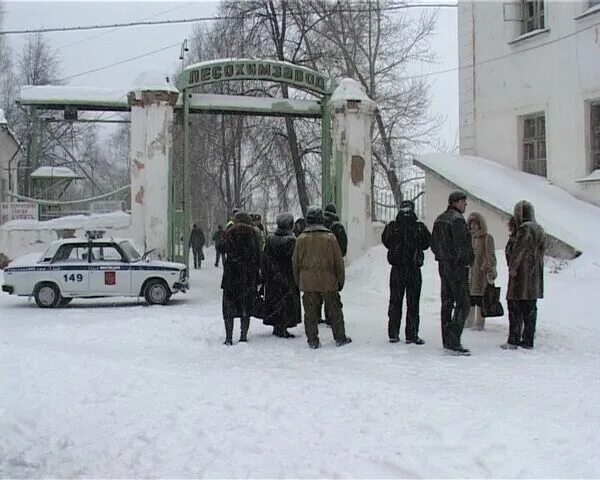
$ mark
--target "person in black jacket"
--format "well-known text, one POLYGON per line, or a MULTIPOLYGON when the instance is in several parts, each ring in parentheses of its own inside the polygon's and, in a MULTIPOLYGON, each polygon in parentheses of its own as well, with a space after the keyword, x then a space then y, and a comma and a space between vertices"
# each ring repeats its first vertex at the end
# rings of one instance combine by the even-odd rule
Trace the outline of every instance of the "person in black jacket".
POLYGON ((189 243, 189 248, 192 248, 193 254, 194 264, 194 268, 197 269, 201 268, 201 263, 203 259, 204 261, 203 247, 205 243, 205 237, 204 233, 200 227, 196 224, 194 224, 190 234, 189 243))
POLYGON ((418 221, 414 209, 414 202, 407 200, 401 202, 396 219, 387 224, 382 235, 382 242, 388 250, 387 257, 388 261, 392 266, 390 276, 390 295, 388 313, 388 336, 391 343, 399 343, 399 333, 401 322, 404 295, 406 291, 407 312, 406 316, 405 337, 406 343, 421 345, 425 343, 418 335, 419 327, 419 306, 422 283, 421 267, 424 260, 424 251, 430 246, 430 232, 424 224, 418 221))
POLYGON ((348 243, 346 231, 337 214, 337 210, 335 204, 330 203, 325 207, 324 214, 324 226, 332 231, 336 238, 340 247, 343 256, 344 258, 347 252, 347 247, 348 243))
POLYGON ((221 242, 221 248, 226 257, 221 286, 223 293, 222 308, 226 334, 225 345, 232 345, 232 337, 235 317, 241 317, 240 342, 246 342, 252 312, 256 299, 258 288, 261 252, 260 251, 259 240, 249 214, 240 211, 235 214, 234 223, 223 235, 221 242))
POLYGON ((443 347, 450 353, 461 355, 470 355, 470 351, 461 345, 461 337, 467 315, 470 309, 470 298, 468 281, 469 267, 473 264, 474 256, 469 228, 463 216, 467 203, 466 193, 459 191, 454 191, 449 196, 447 209, 435 221, 432 233, 431 248, 437 261, 441 283, 441 314, 443 347))
POLYGON ((265 311, 263 324, 273 326, 273 335, 283 338, 291 338, 295 337, 286 329, 297 326, 301 321, 300 291, 295 282, 293 270, 292 258, 296 240, 292 230, 294 222, 292 214, 288 213, 282 213, 277 216, 277 230, 272 234, 268 235, 262 258, 262 264, 261 268, 265 291, 265 311))

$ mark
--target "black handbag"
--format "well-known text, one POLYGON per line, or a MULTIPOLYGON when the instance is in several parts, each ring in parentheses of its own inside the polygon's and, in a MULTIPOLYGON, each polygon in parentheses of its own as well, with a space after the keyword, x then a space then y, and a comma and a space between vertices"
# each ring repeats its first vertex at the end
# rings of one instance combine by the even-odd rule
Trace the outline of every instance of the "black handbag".
POLYGON ((263 319, 266 315, 266 304, 264 298, 264 286, 261 286, 255 293, 254 298, 252 303, 251 316, 259 319, 263 319))
POLYGON ((504 310, 500 300, 501 287, 497 287, 493 284, 488 283, 484 290, 482 301, 481 309, 481 313, 483 317, 500 317, 504 316, 504 310))

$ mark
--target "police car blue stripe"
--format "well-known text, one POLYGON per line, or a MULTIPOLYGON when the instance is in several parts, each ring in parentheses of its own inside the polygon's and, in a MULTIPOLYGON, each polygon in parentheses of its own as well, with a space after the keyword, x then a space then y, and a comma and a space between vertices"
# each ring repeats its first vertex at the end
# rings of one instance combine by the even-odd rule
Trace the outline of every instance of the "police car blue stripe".
POLYGON ((136 266, 138 265, 59 265, 47 265, 43 266, 34 266, 12 267, 4 269, 5 273, 20 272, 49 271, 85 271, 124 270, 147 271, 169 271, 178 272, 182 270, 178 268, 170 267, 136 266))

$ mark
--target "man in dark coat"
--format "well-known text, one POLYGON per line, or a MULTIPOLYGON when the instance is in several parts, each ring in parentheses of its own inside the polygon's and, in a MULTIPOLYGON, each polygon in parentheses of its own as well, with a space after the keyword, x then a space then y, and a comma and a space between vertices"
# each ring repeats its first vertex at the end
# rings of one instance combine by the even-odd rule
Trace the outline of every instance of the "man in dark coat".
POLYGON ((516 231, 510 246, 507 250, 507 260, 509 272, 509 278, 507 292, 507 298, 512 315, 509 315, 509 337, 507 343, 501 346, 512 350, 518 346, 529 349, 533 348, 537 317, 537 299, 543 298, 544 289, 543 274, 543 265, 546 248, 545 232, 541 226, 536 222, 534 208, 532 204, 526 201, 520 201, 515 205, 513 218, 516 231))
POLYGON ((348 241, 346 231, 337 214, 337 210, 335 204, 331 203, 325 206, 324 217, 324 226, 332 231, 336 238, 340 247, 343 257, 345 257, 347 250, 348 241))
POLYGON ((346 336, 339 291, 343 288, 345 277, 344 263, 339 245, 333 233, 323 225, 324 220, 322 211, 320 207, 309 207, 306 216, 307 227, 297 240, 293 256, 293 265, 295 281, 299 288, 304 293, 303 297, 305 330, 309 346, 314 349, 319 348, 318 326, 319 310, 321 302, 325 303, 326 308, 330 312, 333 335, 337 346, 342 346, 351 342, 351 338, 346 336))
POLYGON ((224 233, 221 243, 222 250, 227 256, 227 260, 224 264, 224 269, 221 286, 223 290, 223 300, 222 304, 226 335, 225 344, 232 345, 232 336, 235 317, 241 317, 241 329, 240 342, 246 342, 252 310, 257 295, 261 252, 257 235, 250 216, 246 213, 239 211, 234 218, 234 224, 224 233))
POLYGON ((189 243, 189 248, 191 248, 193 252, 194 264, 194 268, 197 269, 201 268, 201 263, 203 259, 204 261, 203 247, 205 243, 205 237, 204 233, 200 227, 196 224, 194 224, 190 234, 189 243))
POLYGON ((273 326, 273 335, 284 338, 294 338, 293 334, 289 333, 287 329, 297 326, 301 321, 300 293, 294 279, 292 259, 296 238, 293 233, 293 216, 289 213, 283 213, 277 216, 277 230, 267 238, 262 258, 262 273, 265 290, 265 314, 263 324, 273 326))
POLYGON ((215 247, 216 256, 215 263, 215 267, 219 267, 219 261, 221 258, 223 265, 225 262, 225 256, 221 249, 221 241, 224 233, 222 225, 218 224, 217 228, 212 237, 213 242, 215 247))
POLYGON ((392 266, 390 276, 390 296, 388 312, 388 335, 391 343, 399 343, 399 333, 401 322, 404 295, 406 291, 407 312, 406 316, 405 337, 406 343, 421 345, 425 343, 418 335, 419 327, 419 306, 422 283, 421 267, 424 260, 424 251, 430 246, 430 233, 425 225, 418 221, 414 209, 414 202, 406 200, 400 203, 399 211, 395 220, 387 224, 382 235, 382 242, 388 250, 387 257, 388 261, 392 266))
POLYGON ((470 298, 468 280, 469 267, 473 264, 474 258, 470 232, 463 216, 467 205, 466 194, 460 191, 454 191, 449 196, 447 210, 439 215, 434 223, 431 242, 431 247, 437 261, 441 284, 441 322, 443 347, 447 352, 459 355, 470 355, 470 351, 461 345, 461 337, 467 315, 470 309, 470 298))
POLYGON ((296 238, 303 232, 306 226, 306 222, 304 218, 300 217, 295 221, 294 225, 293 232, 296 238))

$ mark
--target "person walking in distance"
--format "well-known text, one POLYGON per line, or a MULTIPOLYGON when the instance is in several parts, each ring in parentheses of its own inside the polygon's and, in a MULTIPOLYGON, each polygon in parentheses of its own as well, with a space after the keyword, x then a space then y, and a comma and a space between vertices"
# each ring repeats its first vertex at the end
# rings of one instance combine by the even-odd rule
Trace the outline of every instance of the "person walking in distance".
POLYGON ((213 242, 215 247, 216 256, 215 263, 215 267, 219 267, 219 260, 221 260, 224 265, 225 260, 225 256, 221 249, 221 242, 224 232, 222 225, 218 224, 217 228, 212 237, 213 242))
POLYGON ((432 234, 431 248, 438 263, 438 269, 441 281, 441 326, 443 347, 449 353, 460 355, 470 355, 470 351, 461 345, 461 336, 470 307, 470 300, 468 280, 469 272, 469 267, 473 264, 474 256, 469 229, 463 216, 467 203, 467 198, 465 193, 461 191, 454 191, 449 196, 447 210, 439 215, 434 223, 432 234))
POLYGON ((518 346, 528 349, 533 349, 537 318, 537 300, 543 298, 544 293, 543 265, 546 248, 545 232, 542 227, 536 222, 534 208, 529 201, 520 201, 515 205, 513 217, 516 230, 511 246, 507 250, 507 260, 509 272, 509 278, 507 292, 507 298, 509 305, 509 335, 507 343, 503 344, 501 348, 514 349, 518 346))
POLYGON ((254 304, 258 285, 261 254, 257 235, 249 214, 240 211, 235 214, 234 223, 224 234, 221 242, 222 250, 227 256, 224 268, 221 286, 223 293, 222 308, 226 334, 225 345, 232 345, 232 337, 235 317, 241 317, 241 327, 240 342, 246 342, 252 309, 254 304))
POLYGON ((488 284, 493 284, 497 276, 496 266, 495 245, 494 238, 487 230, 487 225, 483 216, 478 212, 472 212, 468 217, 467 222, 472 238, 472 245, 474 253, 474 260, 472 268, 470 270, 470 291, 471 307, 465 324, 465 328, 472 328, 476 330, 484 330, 485 323, 485 319, 482 314, 482 309, 484 292, 488 284))
POLYGON ((315 349, 320 347, 318 332, 319 309, 321 302, 325 302, 325 307, 330 313, 332 331, 337 347, 351 343, 351 338, 346 336, 342 308, 339 291, 344 287, 345 273, 342 255, 339 245, 333 233, 323 225, 324 220, 323 213, 320 207, 313 206, 308 208, 306 216, 306 227, 303 233, 298 237, 293 255, 293 268, 295 281, 303 295, 305 330, 309 347, 315 349))
POLYGON ((388 313, 388 336, 391 343, 399 343, 399 332, 401 323, 403 302, 405 292, 407 307, 405 333, 405 343, 421 345, 425 343, 418 335, 419 329, 419 306, 422 283, 421 268, 424 262, 424 251, 430 247, 430 233, 424 223, 418 221, 414 209, 414 202, 407 200, 401 202, 399 210, 395 220, 387 224, 382 235, 382 242, 388 250, 387 259, 392 266, 389 280, 390 294, 388 313))
POLYGON ((189 248, 191 248, 193 252, 194 266, 195 270, 201 268, 201 263, 203 259, 204 261, 203 247, 205 243, 205 236, 203 231, 197 224, 193 224, 189 240, 189 248))

